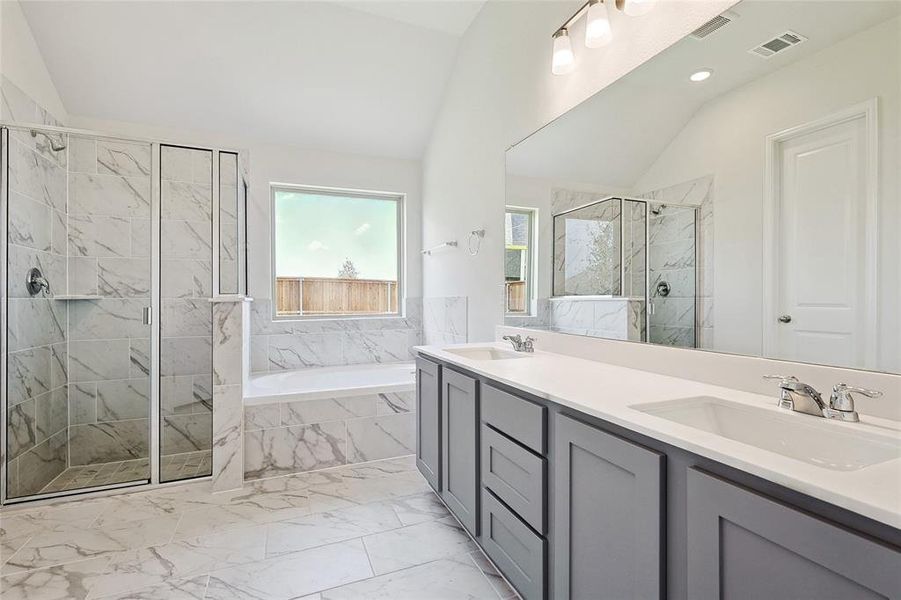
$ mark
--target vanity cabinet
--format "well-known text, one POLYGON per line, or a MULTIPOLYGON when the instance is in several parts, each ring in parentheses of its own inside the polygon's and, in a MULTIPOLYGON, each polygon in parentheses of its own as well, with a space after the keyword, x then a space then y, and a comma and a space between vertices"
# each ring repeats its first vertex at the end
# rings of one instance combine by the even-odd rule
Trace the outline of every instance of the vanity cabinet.
MULTIPOLYGON (((554 526, 554 598, 592 598, 601 596, 610 598, 655 599, 664 598, 664 525, 665 503, 663 495, 665 459, 664 455, 558 413, 554 425, 555 444, 554 448, 555 476, 552 491, 555 503, 554 526)), ((700 595, 695 598, 719 597, 700 595)))
POLYGON ((441 492, 441 444, 442 438, 440 397, 441 393, 441 366, 420 356, 416 361, 416 380, 417 434, 416 463, 419 470, 434 490, 441 492))
POLYGON ((441 466, 441 496, 445 503, 473 537, 479 534, 478 504, 479 500, 478 454, 479 400, 479 385, 476 379, 445 367, 442 372, 441 385, 441 424, 443 444, 441 466))
POLYGON ((730 600, 788 599, 807 600, 890 598, 901 600, 901 531, 834 505, 602 419, 533 396, 453 365, 417 359, 417 466, 440 497, 524 600, 601 600, 605 599, 730 600))
POLYGON ((901 593, 901 555, 897 550, 692 467, 687 473, 688 509, 688 594, 690 598, 756 599, 761 598, 786 598, 830 600, 898 598, 901 593))

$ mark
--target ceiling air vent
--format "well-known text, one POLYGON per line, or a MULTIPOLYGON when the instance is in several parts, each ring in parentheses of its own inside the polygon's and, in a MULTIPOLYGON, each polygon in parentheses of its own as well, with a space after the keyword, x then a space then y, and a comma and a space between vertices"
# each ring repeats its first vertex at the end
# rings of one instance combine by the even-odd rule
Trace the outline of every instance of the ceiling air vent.
POLYGON ((690 34, 694 39, 704 39, 716 31, 738 18, 737 14, 731 11, 727 11, 710 20, 699 27, 690 34))
POLYGON ((807 41, 809 39, 793 31, 786 31, 786 32, 760 45, 749 50, 750 53, 767 59, 787 49, 807 41))

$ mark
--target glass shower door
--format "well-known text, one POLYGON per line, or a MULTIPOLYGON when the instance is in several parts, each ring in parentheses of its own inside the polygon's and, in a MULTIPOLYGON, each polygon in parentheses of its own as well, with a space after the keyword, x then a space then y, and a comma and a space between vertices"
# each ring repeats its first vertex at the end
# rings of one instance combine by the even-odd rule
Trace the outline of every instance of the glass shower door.
POLYGON ((212 475, 212 306, 209 301, 213 291, 213 151, 162 144, 160 151, 160 292, 161 296, 160 351, 160 481, 165 482, 212 475))
POLYGON ((150 481, 150 342, 151 270, 150 247, 151 194, 151 144, 116 139, 73 135, 50 130, 10 128, 4 135, 4 190, 7 210, 6 263, 6 385, 5 420, 7 445, 6 496, 12 498, 150 481))
POLYGON ((697 293, 697 208, 692 206, 681 206, 672 204, 648 203, 648 251, 649 283, 648 340, 652 343, 691 348, 697 347, 696 331, 697 293))

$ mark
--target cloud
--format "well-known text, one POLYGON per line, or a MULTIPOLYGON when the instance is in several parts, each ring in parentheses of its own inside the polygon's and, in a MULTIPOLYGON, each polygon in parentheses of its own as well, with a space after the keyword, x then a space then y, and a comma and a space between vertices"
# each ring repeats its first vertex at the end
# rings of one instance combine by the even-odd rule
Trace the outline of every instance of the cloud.
POLYGON ((364 223, 358 227, 354 230, 354 234, 358 236, 361 235, 367 231, 372 227, 369 223, 364 223))
POLYGON ((329 250, 327 246, 318 240, 314 240, 306 247, 311 251, 329 250))

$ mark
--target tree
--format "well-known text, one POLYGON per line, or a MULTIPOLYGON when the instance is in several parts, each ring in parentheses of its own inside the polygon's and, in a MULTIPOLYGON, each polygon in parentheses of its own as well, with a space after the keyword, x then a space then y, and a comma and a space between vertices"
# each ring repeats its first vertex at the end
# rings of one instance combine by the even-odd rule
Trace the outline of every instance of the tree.
POLYGON ((350 258, 346 258, 344 262, 339 270, 338 274, 338 278, 347 279, 357 279, 359 276, 359 272, 354 264, 350 258))

